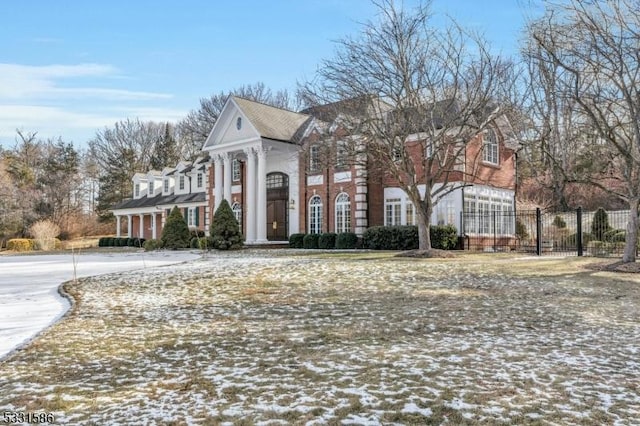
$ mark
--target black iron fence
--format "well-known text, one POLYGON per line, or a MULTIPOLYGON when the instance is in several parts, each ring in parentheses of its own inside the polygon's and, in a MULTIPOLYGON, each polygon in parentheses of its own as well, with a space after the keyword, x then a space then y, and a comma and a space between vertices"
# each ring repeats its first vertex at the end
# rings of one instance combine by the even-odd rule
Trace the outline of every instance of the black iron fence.
POLYGON ((626 228, 630 211, 603 211, 589 212, 579 209, 569 212, 544 212, 539 209, 513 212, 496 210, 492 211, 465 213, 461 213, 461 245, 467 250, 494 252, 514 251, 539 255, 614 256, 622 255, 626 239, 626 228))

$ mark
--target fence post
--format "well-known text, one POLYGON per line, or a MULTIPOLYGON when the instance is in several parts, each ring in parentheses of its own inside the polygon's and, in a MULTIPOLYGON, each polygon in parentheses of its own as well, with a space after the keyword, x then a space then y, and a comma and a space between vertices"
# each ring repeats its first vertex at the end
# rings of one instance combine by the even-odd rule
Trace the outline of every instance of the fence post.
POLYGON ((542 223, 541 210, 538 206, 538 208, 536 208, 536 253, 539 257, 542 253, 542 223))
POLYGON ((496 215, 496 211, 492 209, 493 232, 493 251, 496 252, 497 250, 497 242, 496 215))
POLYGON ((583 250, 583 241, 582 218, 582 208, 578 207, 576 211, 577 228, 576 233, 577 255, 580 257, 584 255, 583 250))

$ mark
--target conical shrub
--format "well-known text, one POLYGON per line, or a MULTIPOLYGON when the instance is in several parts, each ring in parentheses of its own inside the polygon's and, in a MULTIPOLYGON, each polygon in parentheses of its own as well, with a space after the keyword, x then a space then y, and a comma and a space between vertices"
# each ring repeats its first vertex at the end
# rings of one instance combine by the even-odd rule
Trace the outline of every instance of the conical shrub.
POLYGON ((172 210, 167 219, 162 234, 161 239, 163 248, 172 249, 188 248, 189 246, 191 236, 186 221, 176 205, 172 210))
POLYGON ((210 234, 214 248, 221 250, 238 249, 242 247, 243 243, 243 236, 240 230, 239 225, 227 200, 223 199, 214 214, 213 222, 210 228, 210 234))

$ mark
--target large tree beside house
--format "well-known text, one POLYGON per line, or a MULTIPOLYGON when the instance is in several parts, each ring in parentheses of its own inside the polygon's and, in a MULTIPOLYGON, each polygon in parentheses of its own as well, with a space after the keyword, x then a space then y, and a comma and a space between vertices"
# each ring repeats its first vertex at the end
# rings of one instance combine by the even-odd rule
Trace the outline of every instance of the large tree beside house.
POLYGON ((478 181, 480 162, 499 153, 482 149, 469 152, 470 144, 482 144, 483 133, 491 131, 491 138, 506 138, 509 128, 505 115, 505 102, 511 69, 508 63, 492 55, 484 39, 451 21, 442 29, 431 24, 430 3, 421 4, 411 11, 390 0, 376 2, 379 20, 366 23, 358 35, 339 41, 336 55, 322 62, 316 79, 300 88, 310 111, 326 111, 350 134, 357 135, 341 148, 351 152, 351 161, 373 161, 394 178, 415 208, 420 250, 431 249, 429 229, 434 206, 448 194, 471 182, 478 181))

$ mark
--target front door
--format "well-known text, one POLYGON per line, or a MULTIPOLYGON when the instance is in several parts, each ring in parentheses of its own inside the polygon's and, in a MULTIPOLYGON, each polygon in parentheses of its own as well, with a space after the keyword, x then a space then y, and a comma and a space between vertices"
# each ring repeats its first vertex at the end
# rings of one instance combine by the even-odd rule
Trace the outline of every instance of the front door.
POLYGON ((267 239, 271 241, 288 241, 288 209, 289 187, 288 177, 285 173, 276 172, 267 175, 267 239))

